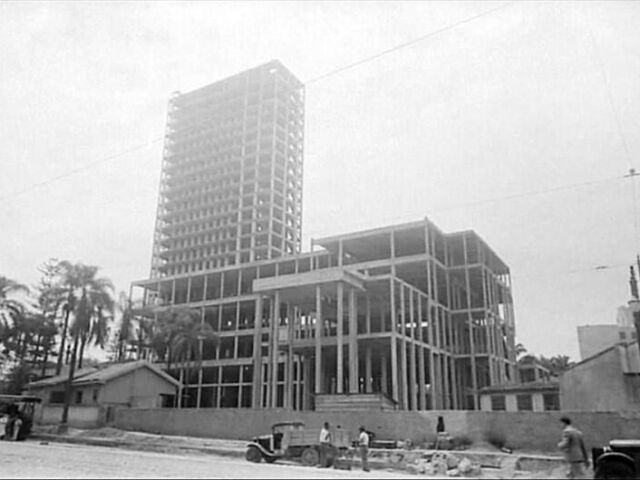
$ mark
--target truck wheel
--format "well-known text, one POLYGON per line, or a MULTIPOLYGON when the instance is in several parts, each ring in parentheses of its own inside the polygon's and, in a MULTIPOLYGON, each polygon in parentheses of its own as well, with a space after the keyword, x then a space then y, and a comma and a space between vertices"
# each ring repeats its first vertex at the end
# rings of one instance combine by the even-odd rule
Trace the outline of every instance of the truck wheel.
POLYGON ((632 469, 628 466, 622 463, 616 462, 606 462, 606 463, 599 465, 596 469, 594 478, 598 480, 631 480, 636 478, 632 469))
POLYGON ((302 453, 301 457, 302 463, 306 466, 313 466, 319 463, 319 455, 316 449, 311 447, 307 447, 302 453))
POLYGON ((257 447, 253 446, 250 446, 246 452, 245 457, 247 461, 254 463, 260 463, 262 459, 262 455, 260 451, 257 447))

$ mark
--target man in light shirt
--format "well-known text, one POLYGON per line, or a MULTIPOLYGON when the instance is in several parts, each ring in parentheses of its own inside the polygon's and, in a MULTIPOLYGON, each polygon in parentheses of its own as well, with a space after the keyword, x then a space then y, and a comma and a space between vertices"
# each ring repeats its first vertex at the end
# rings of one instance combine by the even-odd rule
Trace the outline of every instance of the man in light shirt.
POLYGON ((362 463, 362 470, 366 472, 370 471, 368 464, 368 457, 369 437, 363 425, 359 428, 358 445, 362 463))
POLYGON ((330 426, 328 422, 325 422, 323 427, 320 432, 319 440, 320 444, 319 468, 328 468, 328 455, 331 449, 332 443, 332 436, 330 430, 330 426))

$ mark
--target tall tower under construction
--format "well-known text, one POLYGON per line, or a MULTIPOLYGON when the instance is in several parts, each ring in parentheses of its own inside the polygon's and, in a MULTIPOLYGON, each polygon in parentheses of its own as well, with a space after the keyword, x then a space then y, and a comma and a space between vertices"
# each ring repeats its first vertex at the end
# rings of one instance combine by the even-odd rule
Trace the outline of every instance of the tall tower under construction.
POLYGON ((169 103, 152 258, 151 277, 156 278, 201 271, 299 253, 301 245, 304 92, 302 83, 278 61, 272 61, 188 93, 175 92, 169 103))

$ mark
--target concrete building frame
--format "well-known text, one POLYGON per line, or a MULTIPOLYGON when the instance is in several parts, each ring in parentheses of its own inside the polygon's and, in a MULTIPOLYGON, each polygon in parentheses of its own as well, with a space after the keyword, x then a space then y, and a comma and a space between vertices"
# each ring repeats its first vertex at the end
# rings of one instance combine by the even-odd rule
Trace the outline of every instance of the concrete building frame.
POLYGON ((394 400, 400 410, 480 409, 478 390, 493 385, 517 382, 514 342, 515 328, 509 268, 473 230, 444 234, 427 218, 420 221, 312 240, 310 252, 133 282, 131 294, 142 293, 143 307, 158 314, 172 308, 189 308, 199 311, 202 323, 209 323, 220 338, 218 347, 201 341, 202 363, 189 380, 180 364, 169 372, 186 384, 184 395, 180 395, 182 407, 315 409, 314 395, 330 393, 382 393, 394 400))

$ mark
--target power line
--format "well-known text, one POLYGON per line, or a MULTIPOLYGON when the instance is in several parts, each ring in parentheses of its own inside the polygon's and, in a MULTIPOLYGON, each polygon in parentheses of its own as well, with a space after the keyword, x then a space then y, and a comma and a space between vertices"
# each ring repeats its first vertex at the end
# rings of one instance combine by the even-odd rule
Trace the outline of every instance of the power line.
POLYGON ((587 27, 592 44, 597 65, 601 74, 608 100, 614 119, 618 134, 624 150, 626 158, 631 169, 633 168, 633 164, 626 139, 622 129, 619 113, 615 105, 610 84, 609 83, 605 68, 600 55, 591 26, 589 15, 585 15, 587 22, 587 27))
POLYGON ((306 81, 305 85, 313 84, 318 81, 369 62, 388 54, 415 44, 473 21, 479 18, 489 15, 506 7, 514 3, 516 3, 512 1, 491 9, 472 16, 459 21, 400 44, 359 60, 352 63, 335 69, 306 81))
MULTIPOLYGON (((527 197, 534 196, 563 191, 569 191, 578 188, 617 181, 627 178, 630 175, 617 176, 609 177, 588 181, 541 189, 527 191, 525 192, 507 195, 469 202, 431 210, 423 210, 403 214, 401 217, 390 217, 380 220, 386 222, 396 222, 403 218, 411 216, 421 215, 430 216, 439 213, 458 209, 475 207, 480 205, 527 197)), ((320 232, 316 232, 308 233, 307 236, 312 236, 320 232)), ((351 225, 357 228, 351 223, 351 225)))
POLYGON ((142 149, 147 148, 152 144, 164 138, 162 137, 158 139, 154 139, 150 142, 145 142, 144 144, 140 144, 110 156, 91 162, 79 167, 67 171, 54 177, 32 185, 21 190, 0 197, 0 201, 20 196, 40 187, 53 183, 57 181, 94 167, 100 164, 108 162, 115 159, 142 149))
MULTIPOLYGON (((393 52, 412 45, 450 30, 467 23, 495 12, 508 6, 515 2, 511 1, 503 4, 499 6, 472 16, 423 35, 370 56, 348 65, 331 70, 323 74, 313 78, 304 83, 308 85, 370 61, 393 52)), ((16 192, 0 197, 0 201, 19 196, 38 188, 60 180, 86 170, 94 166, 133 152, 138 150, 147 145, 147 143, 138 145, 114 155, 92 162, 39 183, 30 186, 20 191, 16 192)), ((184 129, 192 129, 195 125, 190 125, 176 130, 171 133, 177 133, 184 129)), ((204 125, 213 116, 201 121, 200 125, 204 125)), ((163 139, 163 137, 151 141, 154 143, 163 139)))

